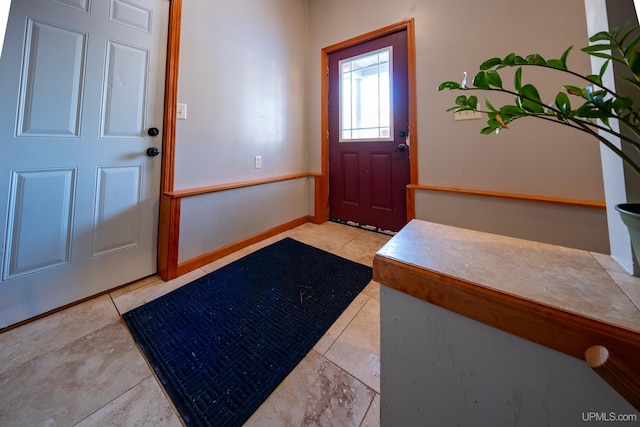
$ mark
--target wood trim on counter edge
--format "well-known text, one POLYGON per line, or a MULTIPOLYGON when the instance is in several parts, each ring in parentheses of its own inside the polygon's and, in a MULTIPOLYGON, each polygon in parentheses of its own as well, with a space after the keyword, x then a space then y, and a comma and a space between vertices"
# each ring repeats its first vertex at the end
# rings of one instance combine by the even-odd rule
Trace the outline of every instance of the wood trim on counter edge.
POLYGON ((593 345, 603 345, 635 371, 636 375, 640 375, 640 333, 546 305, 429 270, 378 255, 375 255, 373 265, 373 279, 377 282, 394 289, 464 316, 583 360, 586 350, 593 345))
POLYGON ((490 191, 469 189, 445 187, 427 185, 411 184, 407 186, 408 191, 412 191, 419 190, 460 194, 465 195, 489 197, 517 200, 532 202, 538 202, 590 208, 603 209, 607 208, 605 202, 586 200, 579 200, 532 195, 497 192, 490 191))

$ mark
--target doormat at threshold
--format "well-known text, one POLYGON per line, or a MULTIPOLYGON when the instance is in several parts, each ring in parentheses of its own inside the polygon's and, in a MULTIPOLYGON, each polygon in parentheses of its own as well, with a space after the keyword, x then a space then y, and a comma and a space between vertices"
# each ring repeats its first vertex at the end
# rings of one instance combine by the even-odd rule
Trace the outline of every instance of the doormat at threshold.
POLYGON ((122 315, 137 343, 182 417, 187 426, 241 426, 309 351, 372 278, 372 268, 348 260, 289 238, 285 238, 236 261, 142 306, 122 315))

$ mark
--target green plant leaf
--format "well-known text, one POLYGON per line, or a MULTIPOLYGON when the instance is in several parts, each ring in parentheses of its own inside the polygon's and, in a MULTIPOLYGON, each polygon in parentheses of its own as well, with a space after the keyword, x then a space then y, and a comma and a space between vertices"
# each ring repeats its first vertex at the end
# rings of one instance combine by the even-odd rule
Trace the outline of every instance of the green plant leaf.
POLYGON ((628 45, 625 49, 624 52, 624 57, 628 59, 629 60, 630 59, 630 55, 635 51, 636 46, 640 40, 640 36, 636 36, 628 45))
POLYGON ((466 106, 467 102, 467 97, 464 95, 460 95, 456 97, 455 102, 457 105, 462 106, 466 106))
POLYGON ((633 101, 631 98, 627 97, 621 97, 613 100, 612 105, 613 110, 617 113, 615 114, 621 115, 623 111, 627 110, 628 109, 633 105, 633 101))
POLYGON ((471 109, 476 110, 477 108, 477 101, 478 101, 476 96, 471 96, 467 99, 466 106, 469 107, 471 109))
POLYGON ((602 80, 600 76, 598 75, 588 75, 587 74, 586 79, 598 85, 602 85, 602 80))
POLYGON ((603 117, 607 117, 607 113, 596 108, 592 108, 584 111, 581 111, 580 117, 586 118, 597 119, 602 119, 603 117))
POLYGON ((588 118, 589 111, 593 110, 595 109, 591 103, 589 102, 584 102, 579 108, 574 111, 574 117, 588 118))
POLYGON ((618 47, 616 45, 608 43, 604 43, 606 44, 599 44, 591 45, 581 49, 584 52, 589 54, 594 52, 609 51, 614 50, 618 47))
POLYGON ((486 72, 482 71, 481 71, 474 77, 473 81, 473 85, 478 88, 485 89, 489 89, 489 84, 487 80, 486 72))
POLYGON ((600 69, 599 73, 600 81, 602 81, 602 79, 610 62, 610 60, 608 60, 604 62, 600 69))
POLYGON ((484 62, 480 65, 479 70, 485 71, 493 68, 498 65, 502 64, 502 60, 498 57, 494 57, 494 58, 489 59, 484 62))
POLYGON ((487 125, 493 129, 495 130, 496 129, 502 128, 502 127, 499 122, 495 119, 491 119, 487 121, 487 125))
POLYGON ((503 117, 503 119, 505 115, 512 116, 520 116, 525 114, 525 111, 521 108, 517 106, 513 105, 505 105, 500 108, 500 113, 503 117))
POLYGON ((485 104, 489 110, 494 112, 497 111, 493 106, 489 100, 485 98, 485 104))
POLYGON ((528 84, 523 86, 521 91, 519 92, 522 97, 521 102, 522 107, 527 111, 532 113, 539 114, 544 112, 544 108, 541 104, 542 102, 540 96, 536 87, 530 84, 528 84))
POLYGON ((537 54, 532 54, 526 57, 526 59, 528 64, 545 66, 546 62, 541 55, 537 54))
POLYGON ((613 39, 614 38, 612 34, 609 32, 603 31, 597 33, 589 38, 589 41, 593 42, 600 41, 609 41, 613 39))
POLYGON ((482 129, 481 129, 480 133, 484 135, 488 135, 494 132, 495 130, 495 128, 490 127, 486 127, 482 129))
POLYGON ((541 99, 539 93, 537 89, 534 85, 530 84, 527 84, 522 87, 522 89, 519 93, 523 96, 532 100, 539 102, 541 102, 541 99))
POLYGON ((631 35, 637 28, 634 27, 630 29, 618 40, 619 45, 622 45, 629 35, 631 35))
POLYGON ((536 114, 542 114, 544 113, 544 109, 542 106, 527 99, 522 99, 522 107, 528 112, 536 114))
POLYGON ((630 21, 627 21, 626 23, 620 24, 612 29, 611 32, 612 38, 615 38, 620 31, 627 27, 630 23, 630 21))
POLYGON ((492 86, 502 89, 502 81, 500 76, 498 72, 492 70, 486 72, 487 82, 492 86))
POLYGON ((585 90, 586 89, 575 86, 569 85, 563 85, 564 89, 566 90, 568 94, 583 97, 584 99, 585 95, 585 90))
POLYGON ((524 58, 520 56, 516 55, 514 59, 514 64, 517 65, 523 65, 528 64, 527 60, 524 58))
POLYGON ((438 87, 438 91, 443 91, 441 90, 447 89, 452 90, 461 88, 461 84, 456 82, 450 81, 449 81, 441 83, 438 87))
POLYGON ((570 116, 572 111, 570 102, 569 98, 566 93, 562 92, 558 92, 555 99, 555 104, 558 110, 564 114, 570 116))
POLYGON ((597 57, 615 61, 624 64, 626 67, 626 64, 624 60, 616 56, 614 56, 610 54, 598 52, 590 52, 589 55, 597 57))
POLYGON ((514 75, 514 85, 516 92, 520 92, 522 87, 522 69, 520 66, 516 71, 514 75))
POLYGON ((563 70, 567 68, 562 64, 562 63, 560 59, 552 59, 547 61, 547 66, 553 68, 563 70))
POLYGON ((515 63, 515 53, 512 53, 508 55, 502 60, 502 65, 505 66, 513 66, 515 63))
POLYGON ((634 50, 629 56, 628 60, 629 62, 629 67, 630 69, 636 77, 640 77, 640 52, 636 50, 634 50))
POLYGON ((562 69, 567 69, 567 64, 566 66, 567 59, 569 54, 573 48, 573 46, 568 47, 562 55, 560 60, 562 65, 562 69))

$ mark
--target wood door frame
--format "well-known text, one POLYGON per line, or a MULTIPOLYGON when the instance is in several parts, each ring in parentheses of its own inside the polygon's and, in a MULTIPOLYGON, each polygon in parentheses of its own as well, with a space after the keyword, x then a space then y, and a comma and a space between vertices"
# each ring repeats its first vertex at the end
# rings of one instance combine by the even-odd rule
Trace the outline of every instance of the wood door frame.
POLYGON ((180 211, 180 204, 178 200, 165 196, 174 190, 175 151, 178 81, 182 4, 182 0, 170 0, 165 84, 162 152, 161 181, 157 247, 157 271, 163 280, 168 280, 177 276, 180 211))
POLYGON ((415 34, 414 17, 400 22, 324 48, 321 52, 321 155, 322 159, 321 176, 315 179, 315 207, 314 222, 319 223, 327 221, 329 217, 329 179, 328 175, 329 161, 329 71, 328 58, 331 53, 363 43, 395 32, 406 31, 407 41, 408 96, 410 144, 410 182, 406 191, 407 217, 408 221, 415 218, 415 201, 414 190, 410 187, 418 182, 418 139, 417 116, 415 34))

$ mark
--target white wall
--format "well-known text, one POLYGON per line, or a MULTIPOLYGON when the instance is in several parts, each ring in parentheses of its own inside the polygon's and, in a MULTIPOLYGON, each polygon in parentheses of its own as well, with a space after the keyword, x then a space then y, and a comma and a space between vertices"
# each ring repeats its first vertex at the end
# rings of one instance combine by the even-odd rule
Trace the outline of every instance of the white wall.
MULTIPOLYGON (((419 184, 575 199, 603 201, 604 195, 598 141, 560 126, 533 120, 516 122, 498 136, 481 136, 478 131, 485 125, 481 120, 454 122, 452 114, 444 111, 453 104, 457 92, 437 92, 436 87, 445 80, 462 80, 463 70, 474 76, 478 65, 486 59, 514 52, 525 55, 536 52, 548 58, 559 57, 568 45, 576 46, 568 64, 579 71, 590 72, 589 57, 577 51, 588 44, 584 0, 521 2, 506 0, 452 2, 448 0, 309 0, 309 121, 308 132, 310 169, 320 171, 320 53, 322 48, 408 18, 415 17, 416 35, 419 153, 419 184)), ((416 195, 417 218, 457 225, 475 223, 474 228, 519 237, 540 236, 541 241, 608 253, 605 212, 556 206, 548 208, 556 212, 541 218, 533 211, 507 205, 507 215, 524 213, 519 222, 525 224, 522 232, 504 227, 497 207, 455 213, 458 218, 463 214, 469 216, 462 222, 452 220, 455 205, 442 205, 440 197, 434 193, 420 192, 416 195), (589 224, 597 238, 584 239, 584 228, 575 224, 589 224), (567 223, 566 218, 569 212, 578 216, 567 223)), ((537 81, 545 94, 553 97, 566 80, 545 78, 537 81)), ((525 80, 536 77, 536 70, 525 69, 525 80)), ((504 74, 505 83, 511 83, 513 74, 504 74)), ((467 196, 454 196, 463 200, 467 196)))
MULTIPOLYGON (((381 286, 381 426, 514 426, 527 427, 550 426, 602 426, 619 424, 611 421, 595 421, 595 417, 617 415, 638 417, 638 412, 601 378, 583 361, 444 309, 385 286, 381 286)), ((633 426, 638 422, 619 422, 633 426)))
MULTIPOLYGON (((241 0, 222 2, 203 0, 189 0, 183 2, 178 91, 178 102, 187 104, 187 120, 177 120, 175 182, 175 190, 267 178, 307 171, 306 118, 306 49, 307 9, 305 0, 241 0), (262 155, 262 169, 254 169, 255 155, 262 155)), ((241 190, 198 197, 183 203, 179 257, 182 261, 308 214, 308 190, 305 178, 294 186, 290 182, 259 187, 259 197, 253 197, 251 191, 241 190)))

